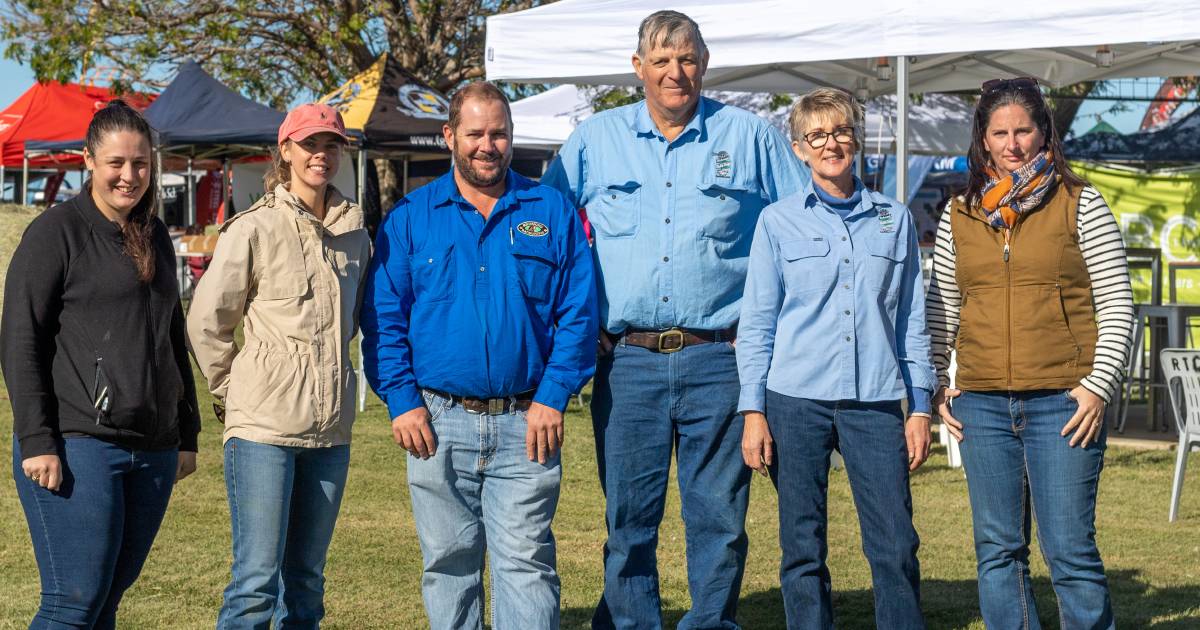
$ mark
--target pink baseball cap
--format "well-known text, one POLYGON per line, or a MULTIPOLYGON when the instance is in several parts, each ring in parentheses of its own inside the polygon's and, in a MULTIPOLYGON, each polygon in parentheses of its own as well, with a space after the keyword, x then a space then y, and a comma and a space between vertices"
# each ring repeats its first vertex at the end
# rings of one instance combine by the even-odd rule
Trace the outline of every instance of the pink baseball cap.
POLYGON ((287 115, 278 132, 278 143, 282 143, 286 139, 300 141, 315 134, 325 132, 334 133, 349 143, 341 113, 327 104, 317 103, 309 103, 293 108, 287 115))

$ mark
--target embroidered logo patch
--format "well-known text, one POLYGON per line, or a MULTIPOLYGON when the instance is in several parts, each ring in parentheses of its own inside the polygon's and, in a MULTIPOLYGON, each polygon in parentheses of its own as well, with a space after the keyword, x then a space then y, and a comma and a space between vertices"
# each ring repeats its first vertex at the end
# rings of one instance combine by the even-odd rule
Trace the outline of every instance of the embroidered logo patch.
POLYGON ((532 237, 543 237, 549 235, 549 229, 545 224, 535 221, 527 221, 520 223, 517 227, 517 231, 525 235, 532 237))
POLYGON ((892 216, 890 208, 884 206, 878 208, 878 217, 880 224, 880 233, 891 233, 895 231, 894 222, 894 217, 892 216))
POLYGON ((731 178, 732 162, 730 154, 726 151, 722 150, 715 153, 714 154, 715 177, 722 178, 731 178))

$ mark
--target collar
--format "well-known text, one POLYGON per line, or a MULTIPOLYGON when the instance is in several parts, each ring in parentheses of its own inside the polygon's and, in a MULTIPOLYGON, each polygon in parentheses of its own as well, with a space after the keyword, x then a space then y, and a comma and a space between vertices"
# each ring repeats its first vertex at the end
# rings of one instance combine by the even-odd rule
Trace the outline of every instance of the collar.
MULTIPOLYGON (((116 223, 108 219, 96 205, 91 195, 92 181, 89 179, 82 188, 81 192, 73 200, 75 207, 96 233, 118 240, 123 239, 121 227, 116 223)), ((145 194, 152 194, 148 190, 145 194)))
MULTIPOLYGON (((519 202, 539 200, 543 197, 537 190, 537 183, 517 173, 510 167, 505 175, 505 191, 498 200, 493 212, 504 209, 519 202)), ((461 210, 474 210, 474 208, 459 191, 452 166, 450 171, 430 184, 433 188, 430 192, 434 207, 454 204, 461 210)))
MULTIPOLYGON (((855 209, 848 214, 847 218, 863 212, 867 212, 883 208, 891 209, 896 205, 895 201, 866 187, 858 177, 853 177, 855 192, 860 194, 860 199, 855 209)), ((816 185, 811 178, 802 187, 800 193, 804 201, 804 207, 811 208, 823 203, 815 189, 816 185)))
POLYGON ((296 218, 309 221, 320 226, 324 230, 335 236, 364 227, 364 218, 360 208, 348 200, 331 184, 326 188, 326 213, 323 221, 318 220, 314 214, 283 184, 278 184, 273 192, 277 206, 294 214, 296 218))
MULTIPOLYGON (((651 135, 657 137, 663 137, 649 114, 647 102, 644 100, 631 107, 627 121, 631 129, 638 135, 651 135)), ((704 123, 708 106, 706 97, 701 96, 698 101, 696 109, 688 123, 676 139, 676 141, 682 139, 693 131, 703 137, 706 128, 704 123)))

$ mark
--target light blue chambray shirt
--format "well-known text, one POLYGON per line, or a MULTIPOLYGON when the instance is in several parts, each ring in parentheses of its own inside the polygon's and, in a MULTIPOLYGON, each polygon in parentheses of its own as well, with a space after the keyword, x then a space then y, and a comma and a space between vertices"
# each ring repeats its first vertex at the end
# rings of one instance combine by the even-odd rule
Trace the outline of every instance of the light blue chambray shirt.
POLYGON ((862 199, 844 220, 819 199, 810 182, 798 193, 765 208, 758 222, 750 257, 736 350, 741 386, 739 411, 763 411, 766 389, 788 396, 818 400, 886 401, 905 398, 906 386, 933 390, 936 384, 925 320, 923 285, 916 232, 908 208, 891 198, 866 189, 856 180, 862 199))
POLYGON ((737 322, 754 226, 763 207, 799 190, 810 178, 806 167, 794 156, 786 139, 766 121, 744 110, 702 97, 690 122, 676 139, 669 143, 656 128, 643 102, 598 113, 582 123, 569 138, 541 181, 561 191, 579 207, 584 207, 595 234, 594 249, 598 264, 601 321, 609 332, 620 333, 627 328, 662 329, 676 326, 704 330, 723 330, 737 322))

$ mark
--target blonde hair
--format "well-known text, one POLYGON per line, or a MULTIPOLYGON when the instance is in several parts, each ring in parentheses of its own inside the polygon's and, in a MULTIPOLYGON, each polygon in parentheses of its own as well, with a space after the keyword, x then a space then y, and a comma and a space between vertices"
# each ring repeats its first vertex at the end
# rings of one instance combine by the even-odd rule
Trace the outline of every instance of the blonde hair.
POLYGON ((821 118, 846 120, 855 131, 854 151, 858 151, 863 133, 865 115, 863 106, 846 91, 835 88, 819 87, 804 94, 796 101, 789 115, 789 126, 793 141, 802 142, 806 130, 811 123, 821 118))
MULTIPOLYGON (((280 146, 275 146, 270 149, 271 164, 264 175, 264 188, 266 193, 271 193, 278 185, 282 184, 286 186, 290 184, 291 173, 290 164, 282 158, 280 146)), ((285 143, 293 142, 289 139, 285 139, 285 143)))

